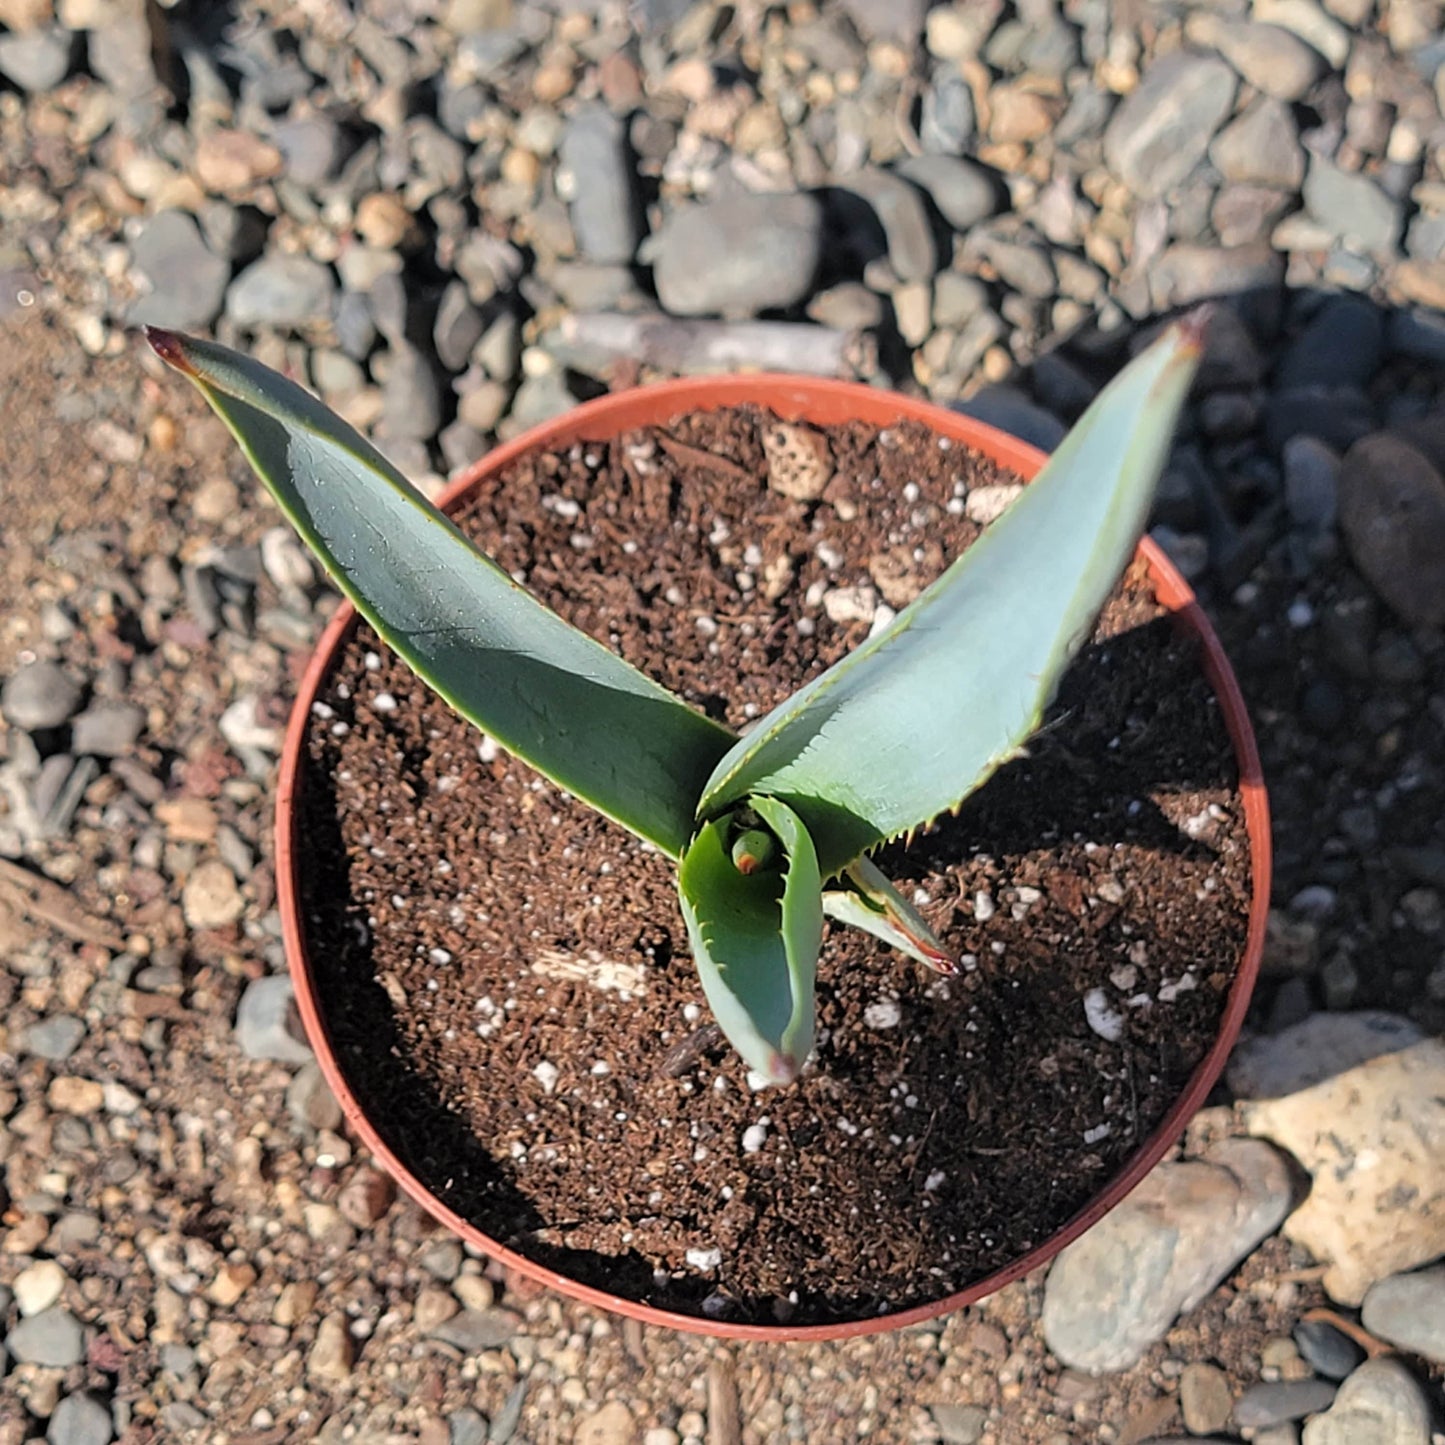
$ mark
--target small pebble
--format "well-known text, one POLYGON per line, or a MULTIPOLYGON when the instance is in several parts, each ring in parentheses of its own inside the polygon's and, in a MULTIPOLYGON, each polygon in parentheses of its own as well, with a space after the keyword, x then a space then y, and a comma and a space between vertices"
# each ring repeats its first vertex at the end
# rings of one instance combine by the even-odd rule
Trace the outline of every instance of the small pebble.
POLYGON ((1293 1338, 1302 1358, 1323 1378, 1336 1381, 1343 1380, 1365 1359, 1365 1351, 1355 1341, 1326 1321, 1318 1320, 1302 1320, 1294 1327, 1293 1338))

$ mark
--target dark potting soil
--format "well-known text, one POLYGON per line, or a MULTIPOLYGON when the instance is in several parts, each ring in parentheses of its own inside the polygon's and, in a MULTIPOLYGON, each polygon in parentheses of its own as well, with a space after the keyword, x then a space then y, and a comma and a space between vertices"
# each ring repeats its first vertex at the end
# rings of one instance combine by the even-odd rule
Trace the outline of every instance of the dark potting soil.
MULTIPOLYGON (((965 961, 960 976, 945 980, 854 931, 830 926, 819 971, 817 1056, 796 1086, 759 1092, 711 1023, 688 951, 669 862, 494 747, 451 713, 363 628, 355 630, 317 704, 299 799, 303 906, 325 1017, 347 1077, 391 1147, 452 1209, 513 1249, 615 1294, 685 1312, 763 1323, 836 1321, 919 1304, 956 1291, 1050 1237, 1112 1177, 1163 1117, 1211 1042, 1246 938, 1249 855, 1232 747, 1191 643, 1161 613, 1136 563, 1028 752, 932 831, 882 852, 879 863, 965 961)), ((747 407, 522 460, 462 514, 462 525, 551 606, 716 718, 739 730, 867 637, 875 599, 899 608, 978 535, 963 495, 1014 479, 917 425, 800 430, 765 449, 769 415, 747 407), (832 472, 822 498, 798 501, 768 486, 802 490, 832 472)))

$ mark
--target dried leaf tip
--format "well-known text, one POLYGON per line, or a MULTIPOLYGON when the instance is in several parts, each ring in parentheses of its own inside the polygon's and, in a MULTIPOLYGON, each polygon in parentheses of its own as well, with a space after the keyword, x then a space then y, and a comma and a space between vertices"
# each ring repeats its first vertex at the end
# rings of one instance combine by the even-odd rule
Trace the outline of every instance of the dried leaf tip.
POLYGON ((1195 354, 1202 353, 1208 329, 1216 309, 1214 305, 1207 303, 1195 308, 1181 316, 1175 324, 1178 329, 1182 345, 1195 354))
POLYGON ((144 325, 143 330, 145 338, 160 359, 173 368, 189 376, 195 375, 195 370, 186 356, 185 338, 178 334, 152 325, 144 325))

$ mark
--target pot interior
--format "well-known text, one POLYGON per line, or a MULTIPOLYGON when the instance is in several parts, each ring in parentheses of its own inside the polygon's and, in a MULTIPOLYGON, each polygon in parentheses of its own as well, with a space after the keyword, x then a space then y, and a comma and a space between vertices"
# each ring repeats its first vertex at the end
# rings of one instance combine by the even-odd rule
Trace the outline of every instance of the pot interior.
MULTIPOLYGON (((832 932, 819 972, 820 1057, 794 1089, 760 1093, 710 1029, 664 861, 485 744, 357 627, 341 618, 304 691, 286 760, 293 808, 282 868, 302 1010, 342 1104, 401 1182, 463 1235, 576 1295, 686 1328, 841 1333, 955 1308, 1038 1262, 1157 1160, 1217 1072, 1248 995, 1253 890, 1262 867, 1236 753, 1238 720, 1215 695, 1222 666, 1175 576, 1157 564, 1132 569, 1029 752, 910 848, 892 845, 879 860, 968 961, 960 978, 943 981, 854 933, 832 932)), ((902 604, 977 534, 967 497, 1012 480, 979 450, 917 423, 828 425, 828 407, 810 409, 834 474, 821 498, 798 501, 768 486, 767 413, 750 404, 736 411, 574 417, 548 452, 509 447, 454 502, 460 523, 554 607, 738 730, 868 634, 870 606, 902 604)))

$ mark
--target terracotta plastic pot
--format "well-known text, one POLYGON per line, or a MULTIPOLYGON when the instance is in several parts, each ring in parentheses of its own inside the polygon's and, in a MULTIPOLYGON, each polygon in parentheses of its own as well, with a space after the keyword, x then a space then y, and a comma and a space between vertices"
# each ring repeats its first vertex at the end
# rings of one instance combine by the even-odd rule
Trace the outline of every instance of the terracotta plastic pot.
MULTIPOLYGON (((655 1308, 594 1289, 516 1254, 446 1207, 400 1160, 376 1129, 339 1066, 316 990, 298 905, 298 872, 305 867, 305 850, 295 832, 294 800, 305 755, 304 739, 313 702, 356 615, 348 604, 341 607, 327 628, 301 683, 286 737, 277 804, 276 871, 287 955, 305 1031, 351 1128, 409 1196, 454 1233, 522 1276, 594 1306, 652 1324, 701 1334, 777 1342, 857 1336, 906 1326, 950 1312, 986 1297, 1052 1258, 1122 1200, 1171 1147, 1219 1077, 1239 1031, 1258 972, 1270 890, 1270 823, 1255 740, 1237 683, 1223 649, 1188 585, 1156 545, 1146 538, 1141 545, 1159 601, 1199 643, 1202 665, 1220 703, 1236 755, 1251 852, 1252 896, 1246 947, 1213 1045, 1164 1119, 1112 1180, 1051 1238, 1008 1265, 947 1298, 894 1313, 842 1323, 794 1327, 732 1324, 655 1308)), ((528 450, 611 438, 626 431, 661 424, 688 412, 754 403, 789 419, 824 425, 858 421, 884 427, 909 418, 1030 478, 1045 461, 1040 451, 996 429, 940 407, 851 383, 767 374, 670 382, 599 398, 498 448, 450 485, 442 499, 444 507, 496 477, 528 450)))

